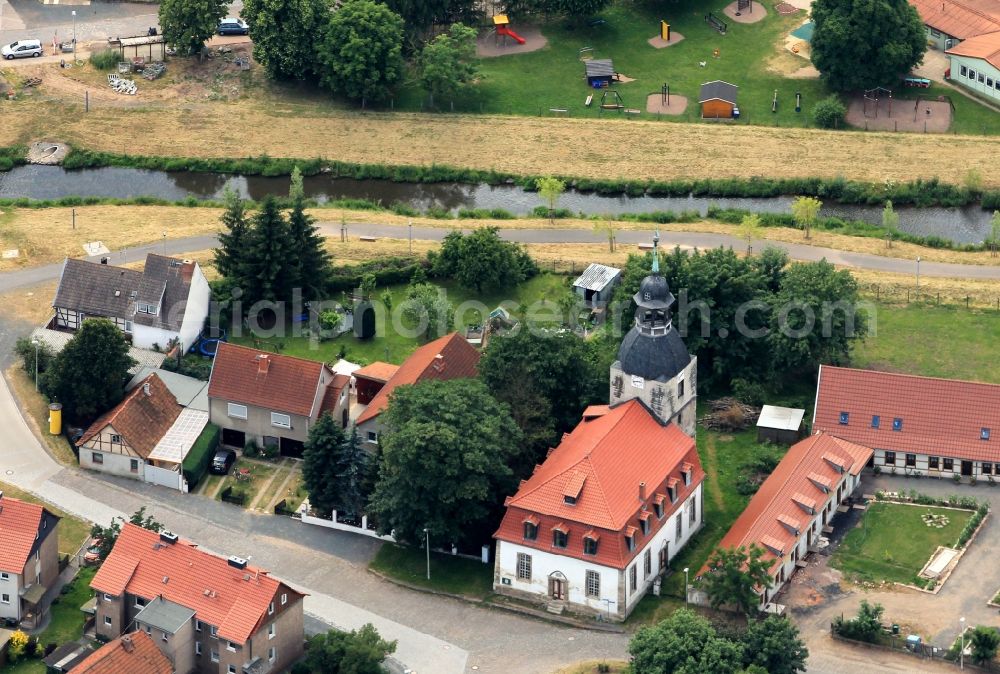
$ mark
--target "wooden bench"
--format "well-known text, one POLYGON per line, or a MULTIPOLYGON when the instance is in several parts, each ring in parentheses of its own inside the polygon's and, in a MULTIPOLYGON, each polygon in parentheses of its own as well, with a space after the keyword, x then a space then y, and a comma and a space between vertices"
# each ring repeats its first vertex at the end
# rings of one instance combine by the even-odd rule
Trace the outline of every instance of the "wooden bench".
POLYGON ((641 114, 641 110, 637 109, 625 108, 623 113, 630 115, 637 115, 641 114))
POLYGON ((593 101, 593 94, 589 95, 588 95, 585 101, 585 105, 586 107, 590 107, 593 101))
POLYGON ((642 251, 651 250, 653 250, 654 247, 652 243, 639 243, 638 245, 638 249, 642 251))
POLYGON ((377 237, 373 236, 361 236, 357 239, 362 242, 373 242, 377 241, 377 237))
POLYGON ((561 114, 566 114, 568 113, 568 109, 562 108, 550 108, 549 111, 554 114, 560 115, 561 114))

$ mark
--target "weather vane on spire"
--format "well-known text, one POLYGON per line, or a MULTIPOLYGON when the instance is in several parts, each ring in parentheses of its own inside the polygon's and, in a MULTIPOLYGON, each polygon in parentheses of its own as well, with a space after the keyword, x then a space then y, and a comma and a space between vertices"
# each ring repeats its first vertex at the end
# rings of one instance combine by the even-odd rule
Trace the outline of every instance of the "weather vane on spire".
POLYGON ((658 228, 657 226, 653 239, 653 250, 652 271, 655 275, 659 273, 658 251, 659 235, 658 228))

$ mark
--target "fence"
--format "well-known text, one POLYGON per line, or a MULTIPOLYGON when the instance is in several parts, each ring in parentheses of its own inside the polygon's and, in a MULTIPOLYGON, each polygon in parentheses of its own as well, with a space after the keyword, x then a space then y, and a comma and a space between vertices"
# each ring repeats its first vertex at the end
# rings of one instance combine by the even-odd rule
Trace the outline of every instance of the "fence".
POLYGON ((227 486, 221 493, 220 497, 222 501, 241 506, 245 505, 246 498, 246 494, 241 491, 234 490, 231 486, 227 486))
POLYGON ((337 520, 337 512, 333 511, 331 518, 326 518, 310 515, 308 500, 301 505, 299 511, 301 515, 301 519, 304 524, 309 524, 342 531, 366 536, 389 542, 396 542, 396 539, 391 535, 381 535, 376 531, 370 528, 368 524, 368 519, 366 515, 362 516, 360 526, 337 520))
POLYGON ((889 304, 922 304, 936 306, 951 306, 969 309, 992 309, 1000 312, 1000 294, 995 295, 981 294, 977 295, 957 290, 919 290, 914 287, 901 287, 892 285, 872 284, 861 284, 860 289, 863 294, 873 298, 878 302, 889 304))

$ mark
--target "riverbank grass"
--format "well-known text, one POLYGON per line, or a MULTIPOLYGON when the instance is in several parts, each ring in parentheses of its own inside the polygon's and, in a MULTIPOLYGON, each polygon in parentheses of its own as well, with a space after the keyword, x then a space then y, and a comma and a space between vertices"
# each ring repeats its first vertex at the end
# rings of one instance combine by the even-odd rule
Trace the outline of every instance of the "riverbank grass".
POLYGON ((915 584, 920 582, 917 575, 939 546, 953 547, 960 534, 972 516, 971 512, 958 510, 878 502, 870 505, 859 523, 846 536, 831 558, 830 564, 856 579, 872 582, 886 581, 915 584), (932 524, 927 524, 928 515, 933 517, 932 524))
POLYGON ((492 593, 493 571, 492 563, 484 564, 480 561, 440 553, 432 551, 430 558, 430 580, 427 579, 427 558, 425 549, 386 543, 378 551, 369 566, 372 570, 391 578, 405 583, 440 592, 462 595, 482 600, 492 593))

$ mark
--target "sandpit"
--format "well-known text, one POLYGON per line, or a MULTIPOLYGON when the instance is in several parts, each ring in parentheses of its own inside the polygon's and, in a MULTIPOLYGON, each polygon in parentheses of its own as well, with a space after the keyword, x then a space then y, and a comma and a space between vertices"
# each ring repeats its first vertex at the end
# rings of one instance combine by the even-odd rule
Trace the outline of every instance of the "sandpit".
POLYGON ((671 94, 669 98, 669 106, 664 102, 661 93, 654 93, 647 96, 646 108, 647 112, 656 114, 675 115, 680 115, 684 113, 688 104, 688 99, 682 95, 671 94))
POLYGON ((69 146, 64 143, 52 141, 41 141, 30 144, 26 158, 28 162, 32 164, 49 165, 57 165, 62 163, 69 151, 69 146))
POLYGON ((763 4, 751 0, 750 7, 741 11, 738 8, 738 1, 734 1, 724 8, 723 13, 734 22, 744 24, 751 24, 756 23, 767 17, 767 11, 763 4))
POLYGON ((874 113, 874 102, 868 101, 868 116, 864 112, 864 98, 856 95, 849 103, 846 120, 850 125, 862 129, 870 130, 933 133, 943 133, 949 130, 952 120, 952 112, 951 103, 946 100, 913 100, 897 99, 892 101, 891 115, 889 111, 888 101, 884 99, 879 102, 877 118, 874 113))
POLYGON ((683 34, 676 31, 670 31, 670 41, 663 40, 661 36, 657 36, 649 39, 647 42, 653 47, 657 49, 661 49, 675 45, 685 39, 683 34))
POLYGON ((492 31, 487 32, 479 36, 477 40, 477 56, 484 58, 491 58, 533 52, 541 49, 547 45, 547 39, 542 34, 539 28, 535 26, 516 26, 513 30, 525 40, 525 44, 519 44, 510 37, 498 36, 492 31))

